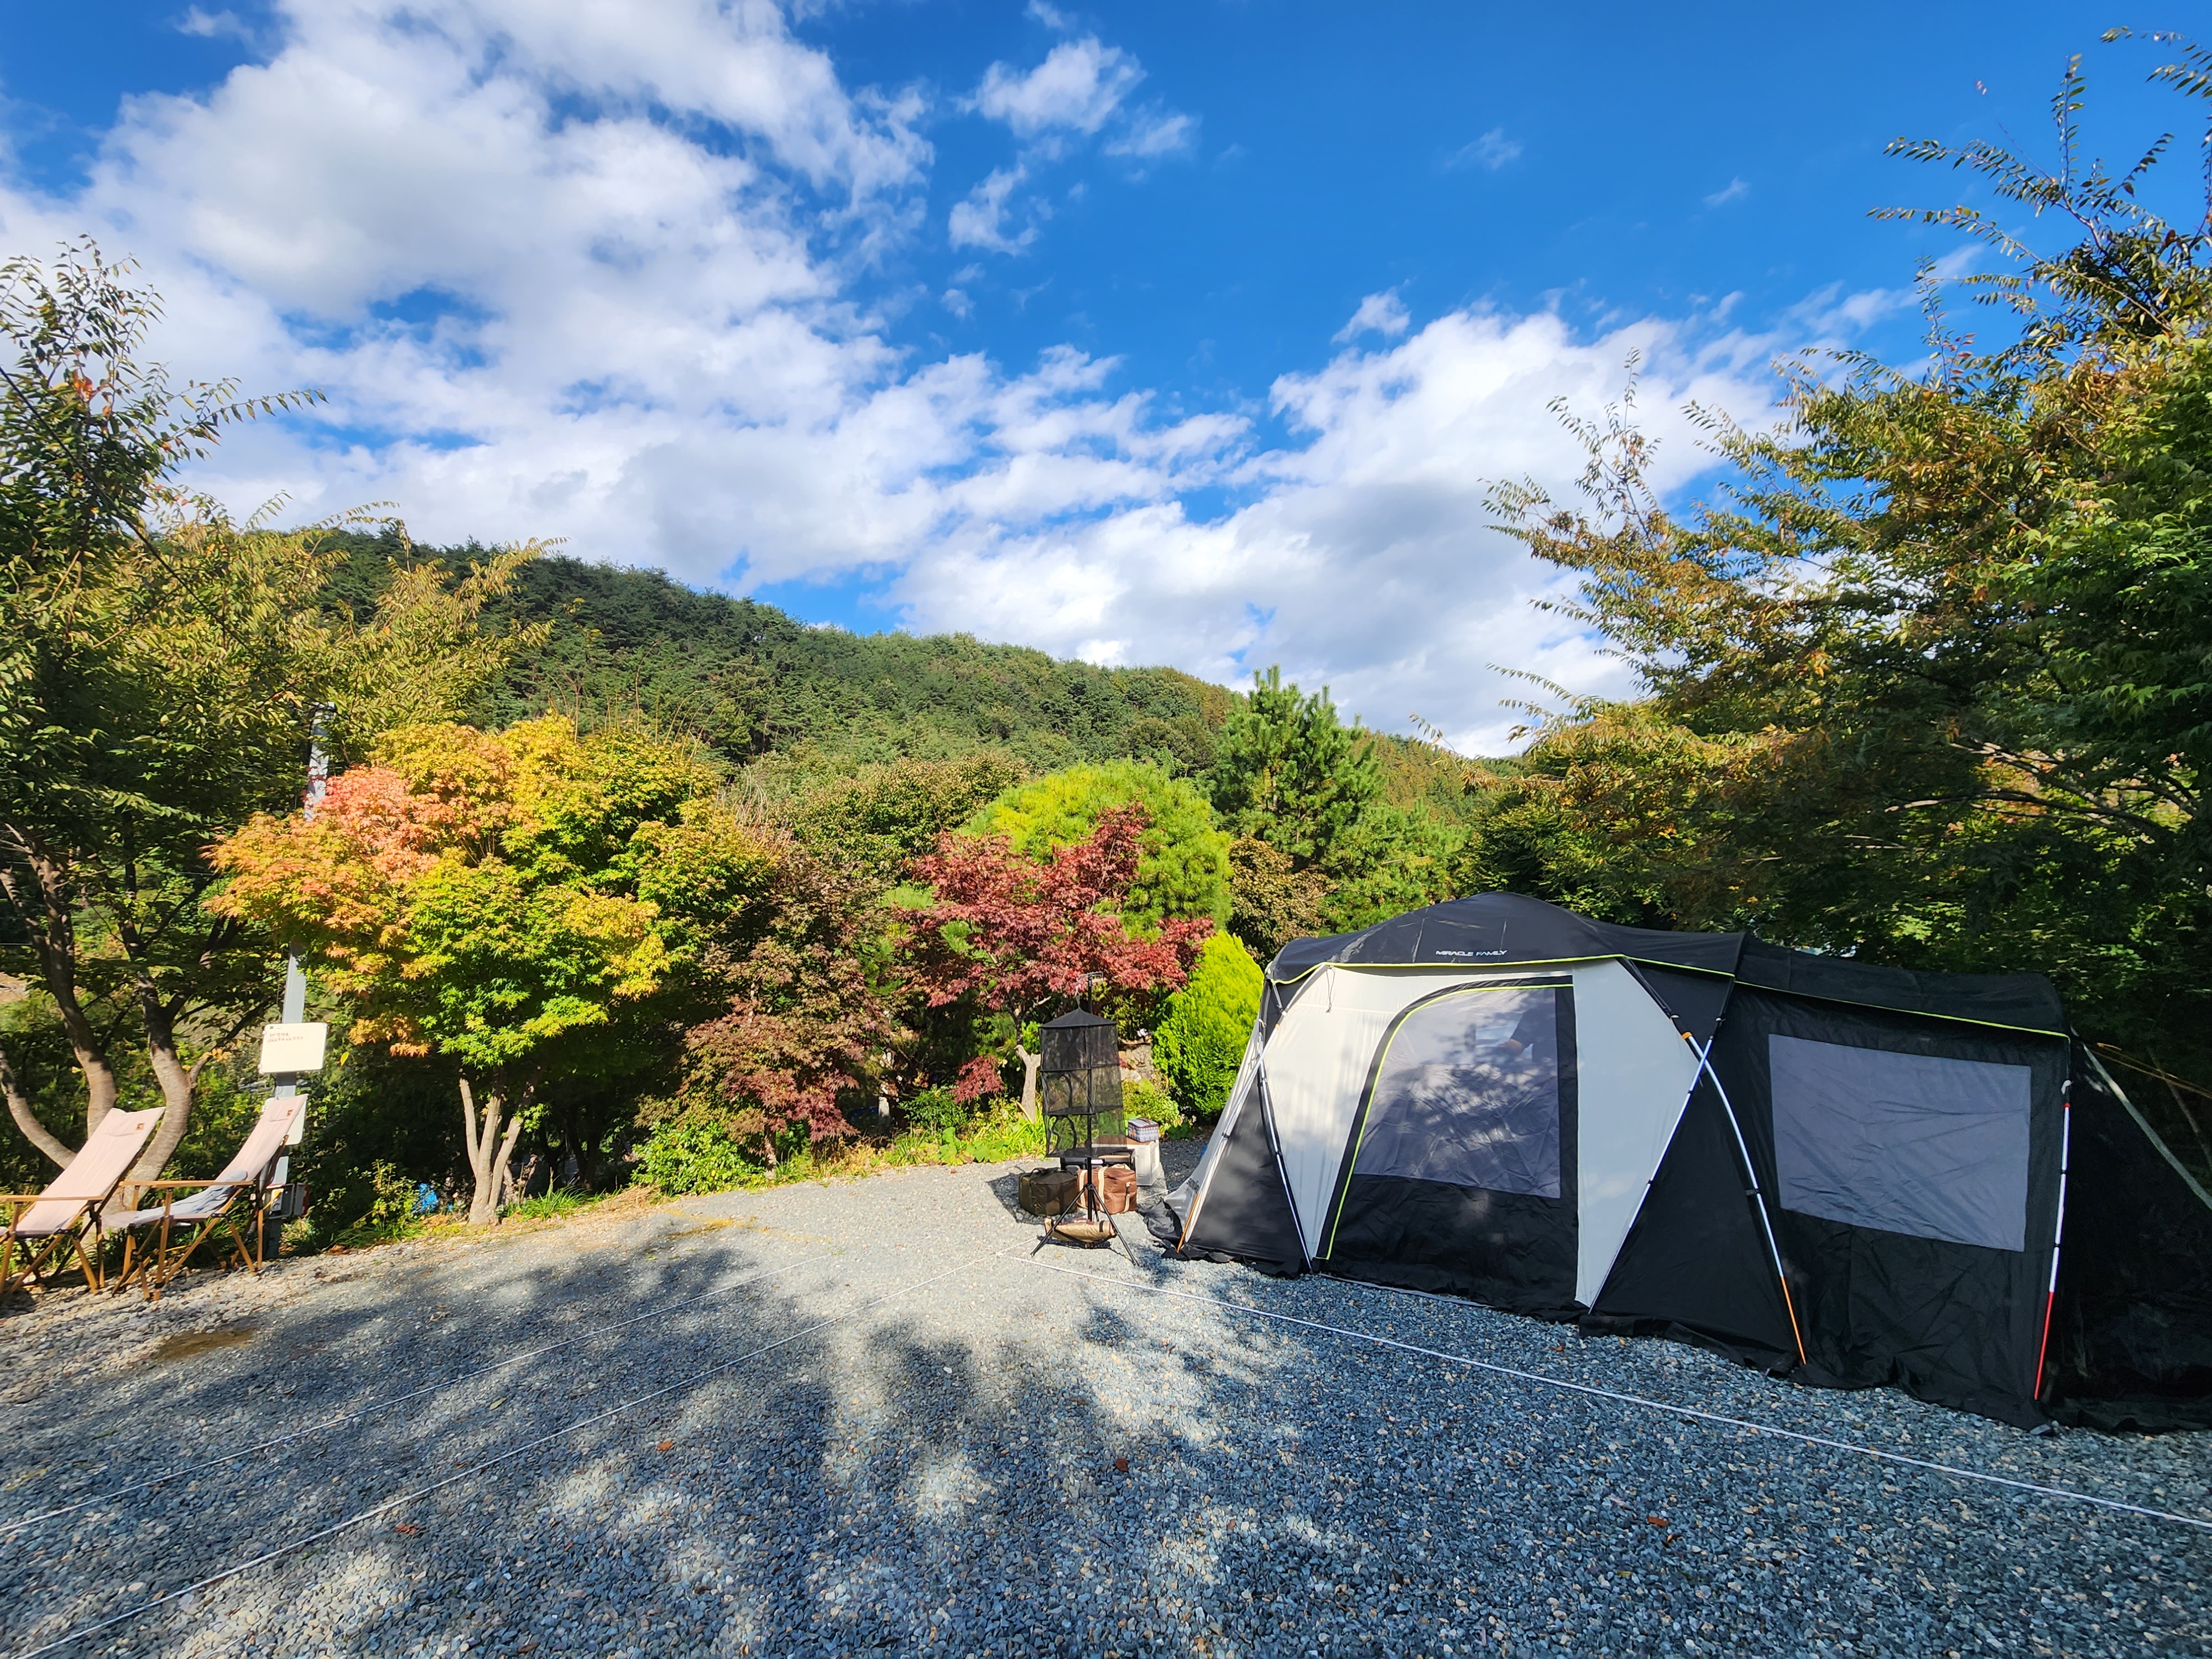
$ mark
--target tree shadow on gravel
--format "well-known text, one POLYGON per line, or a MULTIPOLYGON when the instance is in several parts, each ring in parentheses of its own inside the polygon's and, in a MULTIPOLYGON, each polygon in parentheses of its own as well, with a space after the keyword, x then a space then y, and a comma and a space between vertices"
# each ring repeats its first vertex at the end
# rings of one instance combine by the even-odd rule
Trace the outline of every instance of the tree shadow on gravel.
MULTIPOLYGON (((0 1638, 15 1652, 403 1494, 452 1483, 222 1587, 106 1632, 86 1651, 201 1655, 507 1654, 1415 1654, 1555 1647, 1620 1652, 2058 1646, 2092 1653, 2203 1638, 2206 1547, 2122 1518, 2088 1524, 1821 1452, 1793 1452, 1294 1328, 1140 1291, 1149 1283, 1260 1300, 1284 1291, 1238 1270, 1162 1263, 1125 1217, 1131 1255, 1054 1251, 1030 1261, 1035 1226, 842 1249, 673 1217, 649 1258, 635 1241, 506 1260, 487 1252, 360 1270, 374 1297, 310 1297, 261 1310, 246 1344, 100 1372, 100 1388, 41 1413, 34 1446, 11 1439, 5 1466, 16 1513, 183 1460, 196 1471, 154 1492, 0 1538, 11 1595, 0 1638), (224 1467, 208 1455, 426 1386, 459 1368, 578 1335, 574 1345, 224 1467)), ((910 1200, 854 1188, 854 1237, 875 1212, 910 1200)), ((215 1297, 174 1326, 218 1320, 215 1297)))

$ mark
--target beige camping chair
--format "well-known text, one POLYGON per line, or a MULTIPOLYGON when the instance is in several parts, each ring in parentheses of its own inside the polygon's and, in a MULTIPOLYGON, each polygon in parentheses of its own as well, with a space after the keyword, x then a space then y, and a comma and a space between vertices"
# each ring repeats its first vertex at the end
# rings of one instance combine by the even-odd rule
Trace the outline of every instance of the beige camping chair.
POLYGON ((225 1169, 211 1181, 159 1181, 144 1184, 141 1192, 160 1194, 161 1204, 108 1220, 107 1228, 123 1232, 126 1241, 124 1264, 112 1288, 118 1292, 135 1280, 143 1282, 148 1299, 158 1299, 164 1286, 184 1271, 198 1247, 221 1226, 228 1231, 237 1259, 258 1274, 262 1265, 264 1214, 273 1196, 283 1190, 270 1184, 296 1116, 306 1105, 305 1095, 269 1099, 245 1142, 225 1169), (139 1238, 150 1234, 152 1242, 141 1248, 139 1238))
POLYGON ((105 1239, 100 1214, 140 1154, 163 1112, 159 1108, 137 1112, 110 1111, 68 1164, 40 1195, 0 1195, 10 1210, 4 1238, 0 1240, 0 1297, 27 1279, 43 1281, 50 1273, 61 1271, 74 1250, 91 1287, 100 1287, 100 1244, 105 1239), (20 1270, 11 1267, 20 1249, 26 1260, 20 1270))

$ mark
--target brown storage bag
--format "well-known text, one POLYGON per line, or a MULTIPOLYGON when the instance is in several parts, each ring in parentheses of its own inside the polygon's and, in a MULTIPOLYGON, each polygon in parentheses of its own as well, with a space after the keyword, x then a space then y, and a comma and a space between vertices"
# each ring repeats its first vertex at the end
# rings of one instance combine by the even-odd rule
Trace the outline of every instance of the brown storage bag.
POLYGON ((1126 1166, 1109 1165, 1091 1172, 1099 1181, 1099 1209, 1105 1213, 1125 1213, 1135 1210, 1138 1185, 1134 1171, 1126 1166))

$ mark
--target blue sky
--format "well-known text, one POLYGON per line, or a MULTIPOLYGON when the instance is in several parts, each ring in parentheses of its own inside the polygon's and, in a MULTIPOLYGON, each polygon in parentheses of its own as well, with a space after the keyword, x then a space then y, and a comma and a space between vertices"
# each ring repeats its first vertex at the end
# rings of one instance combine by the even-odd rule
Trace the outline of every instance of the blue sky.
MULTIPOLYGON (((78 230, 139 258, 169 303, 161 349, 183 371, 328 390, 322 411, 234 439, 204 479, 240 508, 283 491, 300 517, 388 501, 425 539, 563 538, 568 550, 769 598, 814 621, 966 630, 1109 662, 1168 661, 1218 679, 1273 661, 1392 730, 1415 708, 1477 748, 1504 741, 1509 668, 1594 690, 1626 690, 1619 669, 1533 604, 1557 585, 1486 522, 1483 480, 1528 473, 1563 487, 1576 468, 1547 402, 1593 410, 1618 392, 1631 349, 1647 363, 1640 404, 1678 491, 1705 476, 1680 406, 1691 398, 1761 419, 1778 353, 1847 344, 1911 362, 1919 327, 1906 292, 1915 260, 1955 252, 1948 233, 1869 221, 1871 207, 1958 200, 1960 180, 1881 156, 1895 136, 1996 139, 2050 157, 2049 100, 2069 52, 2087 58, 2092 149, 2130 155, 2188 112, 2143 82, 2156 47, 2099 45, 2103 28, 2183 21, 2080 6, 1375 7, 1202 0, 1088 10, 1036 3, 630 4, 503 0, 184 6, 14 4, 0 46, 0 229, 7 252, 40 252, 78 230)), ((2185 132, 2170 183, 2189 194, 2196 134, 2185 132)))

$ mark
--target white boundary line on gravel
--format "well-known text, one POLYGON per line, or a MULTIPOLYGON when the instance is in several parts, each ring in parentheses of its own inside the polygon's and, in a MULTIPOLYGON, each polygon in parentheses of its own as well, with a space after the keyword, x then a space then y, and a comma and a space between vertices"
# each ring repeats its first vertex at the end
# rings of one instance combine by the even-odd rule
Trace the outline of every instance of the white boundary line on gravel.
POLYGON ((404 1394, 373 1402, 352 1413, 324 1420, 204 1462, 177 1465, 160 1474, 70 1504, 0 1524, 0 1540, 33 1526, 179 1479, 198 1474, 263 1451, 356 1421, 396 1405, 487 1376, 500 1369, 621 1329, 633 1324, 720 1297, 762 1278, 775 1277, 808 1264, 830 1259, 837 1252, 827 1251, 780 1267, 763 1268, 716 1289, 672 1303, 632 1318, 599 1327, 561 1341, 510 1356, 404 1394))
POLYGON ((1953 1477, 2212 1531, 2212 1521, 2088 1494, 1975 1471, 1590 1385, 1549 1376, 1371 1334, 1207 1296, 1030 1261, 1027 1264, 1044 1270, 1112 1286, 1197 1303, 1370 1343, 1545 1386, 1689 1419, 1853 1454, 1953 1477))
POLYGON ((673 1394, 724 1371, 850 1318, 872 1308, 960 1273, 982 1261, 1008 1255, 1005 1249, 983 1254, 922 1280, 880 1295, 781 1339, 600 1412, 579 1419, 486 1459, 441 1480, 403 1494, 185 1586, 165 1593, 123 1613, 76 1629, 40 1645, 15 1652, 9 1659, 33 1659, 138 1618, 166 1604, 204 1590, 467 1480, 490 1468, 586 1428, 673 1394))

